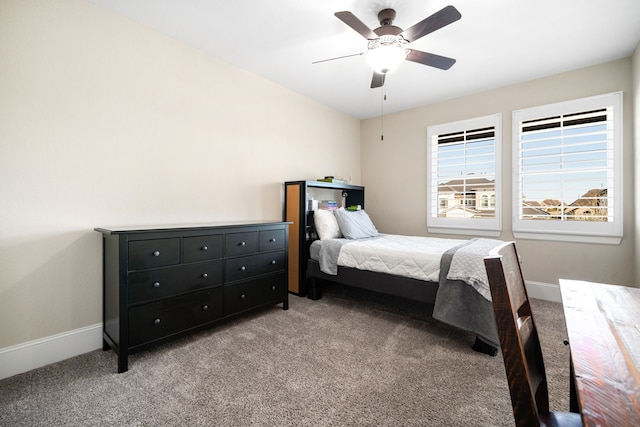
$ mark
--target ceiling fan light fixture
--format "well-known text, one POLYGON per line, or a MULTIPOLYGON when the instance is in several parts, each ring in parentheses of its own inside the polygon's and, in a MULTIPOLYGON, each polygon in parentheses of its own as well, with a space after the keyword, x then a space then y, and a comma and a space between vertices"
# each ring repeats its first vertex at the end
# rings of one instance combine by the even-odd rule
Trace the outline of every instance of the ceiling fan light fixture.
POLYGON ((368 50, 365 56, 366 63, 377 73, 384 74, 392 72, 405 60, 409 52, 405 47, 408 43, 402 36, 383 36, 368 42, 368 50))

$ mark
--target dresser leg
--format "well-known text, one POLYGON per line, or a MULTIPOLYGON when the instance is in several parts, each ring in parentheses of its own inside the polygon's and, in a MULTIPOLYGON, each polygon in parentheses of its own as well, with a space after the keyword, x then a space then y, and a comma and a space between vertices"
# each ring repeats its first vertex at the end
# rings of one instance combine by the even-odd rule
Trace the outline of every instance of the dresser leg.
POLYGON ((289 299, 288 292, 283 301, 283 310, 288 310, 289 306, 289 299))
POLYGON ((120 353, 122 354, 118 354, 118 373, 123 373, 127 371, 128 369, 128 354, 124 354, 120 353))

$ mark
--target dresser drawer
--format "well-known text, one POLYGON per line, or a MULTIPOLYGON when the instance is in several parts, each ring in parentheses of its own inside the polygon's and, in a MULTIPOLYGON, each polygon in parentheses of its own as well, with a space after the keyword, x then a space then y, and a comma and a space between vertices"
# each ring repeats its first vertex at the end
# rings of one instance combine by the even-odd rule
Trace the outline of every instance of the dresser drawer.
POLYGON ((223 254, 223 235, 206 235, 208 236, 185 237, 183 240, 183 261, 186 263, 210 260, 222 258, 223 254))
POLYGON ((223 309, 222 286, 210 290, 189 294, 174 298, 129 308, 129 347, 133 347, 159 339, 215 320, 221 317, 223 309))
POLYGON ((230 285, 224 285, 224 314, 225 316, 241 312, 262 305, 280 302, 284 300, 288 291, 287 286, 286 274, 282 273, 230 285))
POLYGON ((133 304, 153 300, 220 284, 223 280, 223 260, 180 266, 135 272, 128 275, 128 292, 129 304, 133 304))
POLYGON ((259 251, 263 252, 266 251, 276 250, 285 248, 285 230, 266 230, 259 232, 259 251))
POLYGON ((264 274, 276 272, 284 269, 286 260, 285 251, 273 252, 229 259, 226 260, 225 273, 225 282, 231 282, 237 280, 248 278, 264 274))
POLYGON ((241 233, 230 233, 225 235, 225 257, 235 256, 249 254, 257 252, 257 232, 243 232, 241 233))
POLYGON ((180 263, 180 238, 168 238, 166 239, 158 239, 148 240, 130 241, 128 245, 129 252, 128 257, 128 270, 136 270, 173 265, 180 263))

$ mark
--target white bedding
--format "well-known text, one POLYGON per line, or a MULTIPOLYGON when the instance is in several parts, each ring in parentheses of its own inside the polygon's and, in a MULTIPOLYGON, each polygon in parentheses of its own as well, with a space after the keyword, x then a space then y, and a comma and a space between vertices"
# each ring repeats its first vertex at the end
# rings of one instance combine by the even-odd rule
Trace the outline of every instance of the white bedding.
POLYGON ((337 261, 337 265, 347 267, 402 276, 432 282, 439 282, 440 262, 443 253, 448 250, 465 242, 465 240, 436 238, 415 236, 393 235, 383 234, 376 238, 350 241, 341 247, 337 261))

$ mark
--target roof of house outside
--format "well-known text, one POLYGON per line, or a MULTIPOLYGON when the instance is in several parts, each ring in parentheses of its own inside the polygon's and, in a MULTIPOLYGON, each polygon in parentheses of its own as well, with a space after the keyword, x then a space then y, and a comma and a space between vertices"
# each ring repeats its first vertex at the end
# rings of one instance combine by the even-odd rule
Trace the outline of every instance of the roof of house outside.
POLYGON ((448 191, 460 193, 465 192, 476 190, 481 190, 495 187, 495 180, 491 180, 483 177, 484 178, 475 178, 457 179, 446 182, 439 185, 439 192, 448 191))

